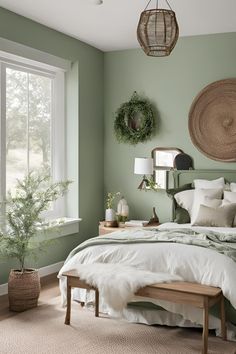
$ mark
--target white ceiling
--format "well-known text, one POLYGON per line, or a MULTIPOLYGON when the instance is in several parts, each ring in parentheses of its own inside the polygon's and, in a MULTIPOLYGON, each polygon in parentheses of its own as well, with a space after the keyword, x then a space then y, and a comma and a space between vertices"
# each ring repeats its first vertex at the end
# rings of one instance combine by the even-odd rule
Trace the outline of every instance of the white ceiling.
MULTIPOLYGON (((149 0, 103 0, 103 5, 95 5, 95 0, 6 0, 0 0, 0 6, 64 33, 88 43, 104 51, 109 51, 139 47, 136 37, 136 28, 140 14, 147 4, 149 0)), ((180 29, 180 36, 186 36, 215 33, 232 32, 236 32, 236 0, 168 0, 176 14, 180 29)), ((159 7, 167 7, 165 0, 159 0, 159 7)), ((156 1, 152 0, 150 8, 155 7, 156 1)))

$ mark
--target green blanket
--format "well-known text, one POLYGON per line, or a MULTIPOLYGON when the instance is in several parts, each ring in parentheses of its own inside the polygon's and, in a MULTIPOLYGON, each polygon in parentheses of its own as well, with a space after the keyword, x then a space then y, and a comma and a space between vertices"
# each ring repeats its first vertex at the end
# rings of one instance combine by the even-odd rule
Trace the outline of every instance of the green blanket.
POLYGON ((232 259, 236 262, 236 231, 229 234, 222 234, 219 232, 214 232, 207 229, 198 229, 184 228, 162 229, 155 228, 149 229, 142 228, 135 230, 128 230, 126 229, 103 236, 95 237, 87 240, 73 249, 67 258, 66 262, 77 253, 88 247, 100 245, 113 244, 151 243, 168 242, 199 246, 214 250, 220 253, 224 254, 232 259))

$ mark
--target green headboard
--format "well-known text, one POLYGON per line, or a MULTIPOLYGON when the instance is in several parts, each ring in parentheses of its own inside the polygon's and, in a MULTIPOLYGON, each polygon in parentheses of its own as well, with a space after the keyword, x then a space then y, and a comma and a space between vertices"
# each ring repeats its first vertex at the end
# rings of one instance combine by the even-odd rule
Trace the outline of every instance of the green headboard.
POLYGON ((168 171, 168 184, 170 189, 172 187, 177 188, 182 186, 185 184, 192 183, 194 179, 203 179, 212 180, 216 179, 220 177, 224 177, 227 183, 228 182, 235 182, 236 184, 236 170, 174 170, 172 171, 168 171))

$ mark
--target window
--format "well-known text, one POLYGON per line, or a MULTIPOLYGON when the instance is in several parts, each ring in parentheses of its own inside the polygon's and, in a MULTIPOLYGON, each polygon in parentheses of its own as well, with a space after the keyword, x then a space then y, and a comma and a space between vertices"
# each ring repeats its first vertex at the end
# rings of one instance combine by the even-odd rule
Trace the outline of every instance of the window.
MULTIPOLYGON (((65 178, 64 163, 65 154, 64 143, 64 72, 60 70, 51 70, 45 69, 45 65, 32 66, 22 61, 5 60, 4 58, 0 61, 1 71, 0 89, 1 98, 1 141, 0 146, 1 168, 1 181, 0 188, 1 200, 3 200, 8 190, 14 191, 16 180, 21 178, 30 171, 40 170, 50 174, 54 180, 60 180, 65 178)), ((55 203, 47 214, 48 217, 60 217, 65 215, 64 202, 62 199, 55 203)))

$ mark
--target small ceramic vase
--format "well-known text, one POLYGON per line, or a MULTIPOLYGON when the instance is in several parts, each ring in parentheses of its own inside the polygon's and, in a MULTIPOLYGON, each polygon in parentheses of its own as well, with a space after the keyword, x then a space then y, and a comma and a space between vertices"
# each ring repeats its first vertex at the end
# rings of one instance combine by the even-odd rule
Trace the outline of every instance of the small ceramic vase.
POLYGON ((106 209, 105 214, 105 221, 112 221, 116 220, 116 215, 114 210, 110 208, 111 209, 106 209))

